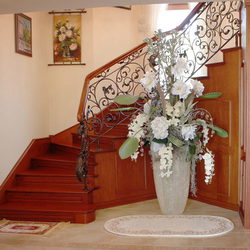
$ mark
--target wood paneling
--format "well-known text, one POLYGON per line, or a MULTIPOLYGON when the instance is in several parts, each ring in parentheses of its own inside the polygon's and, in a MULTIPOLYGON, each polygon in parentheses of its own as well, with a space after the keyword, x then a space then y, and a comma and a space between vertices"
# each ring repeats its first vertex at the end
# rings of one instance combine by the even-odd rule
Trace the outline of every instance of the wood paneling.
POLYGON ((236 210, 238 209, 238 179, 240 143, 239 142, 240 132, 239 97, 239 93, 241 77, 241 48, 236 48, 234 49, 228 49, 223 51, 225 63, 208 65, 208 71, 209 77, 206 79, 200 79, 205 87, 205 93, 216 92, 223 92, 222 96, 214 100, 206 99, 199 102, 198 107, 204 108, 210 112, 213 118, 213 123, 227 131, 229 135, 227 138, 222 138, 215 134, 210 140, 207 146, 209 150, 211 150, 215 156, 215 175, 212 180, 211 184, 206 185, 204 181, 205 174, 203 161, 197 165, 197 199, 204 200, 212 204, 220 204, 224 207, 236 210))

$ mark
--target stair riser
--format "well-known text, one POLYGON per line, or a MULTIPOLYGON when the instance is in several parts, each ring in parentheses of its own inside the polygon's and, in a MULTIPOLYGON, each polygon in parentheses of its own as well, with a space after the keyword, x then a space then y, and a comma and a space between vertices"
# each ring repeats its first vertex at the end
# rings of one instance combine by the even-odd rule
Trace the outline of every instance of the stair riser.
MULTIPOLYGON (((101 148, 102 148, 106 150, 108 149, 113 150, 114 148, 114 139, 110 138, 100 138, 100 143, 99 141, 100 147, 101 148)), ((80 146, 81 144, 81 138, 75 137, 73 134, 73 142, 78 143, 80 146)), ((92 143, 96 148, 98 144, 98 143, 97 139, 96 141, 92 143)), ((94 139, 96 138, 91 136, 91 138, 90 142, 92 142, 94 140, 96 140, 94 139)))
MULTIPOLYGON (((74 156, 75 156, 77 160, 77 156, 80 152, 80 148, 78 149, 79 148, 75 148, 59 145, 55 144, 51 144, 51 152, 60 153, 67 155, 74 156)), ((89 152, 89 163, 91 164, 95 164, 94 158, 94 154, 91 152, 89 152)))
POLYGON ((64 154, 65 155, 69 155, 77 157, 78 153, 79 155, 80 149, 64 146, 63 145, 51 144, 51 152, 60 153, 64 154))
MULTIPOLYGON (((108 132, 107 131, 111 128, 104 127, 101 133, 102 135, 105 132, 107 132, 106 136, 107 135, 112 135, 127 136, 128 132, 128 126, 126 125, 122 125, 124 126, 117 126, 113 128, 113 129, 108 132)), ((97 132, 96 130, 96 133, 100 133, 99 129, 97 132)))
POLYGON ((35 167, 43 167, 56 168, 61 169, 72 170, 72 174, 75 171, 76 163, 72 163, 58 162, 53 161, 45 160, 32 159, 32 166, 35 167))
MULTIPOLYGON (((43 185, 50 184, 54 184, 75 185, 79 185, 80 189, 82 187, 83 189, 83 184, 80 182, 79 181, 76 176, 72 177, 59 177, 57 176, 53 177, 43 176, 39 177, 29 176, 17 176, 16 181, 17 179, 17 185, 31 185, 36 184, 38 183, 43 185)), ((94 178, 92 177, 88 177, 87 179, 88 183, 88 187, 92 188, 93 186, 94 188, 94 178)))
MULTIPOLYGON (((61 162, 57 162, 44 160, 32 159, 32 166, 35 168, 46 168, 61 169, 72 170, 72 173, 76 174, 75 173, 76 163, 72 164, 69 164, 61 162)), ((94 175, 94 166, 90 164, 92 163, 90 162, 88 170, 88 175, 94 175)))
POLYGON ((18 192, 6 191, 6 196, 7 202, 30 202, 30 201, 43 204, 47 202, 66 202, 77 203, 77 204, 81 203, 85 204, 89 204, 93 203, 92 191, 89 195, 83 194, 75 194, 69 193, 71 194, 55 193, 48 193, 28 192, 18 192))

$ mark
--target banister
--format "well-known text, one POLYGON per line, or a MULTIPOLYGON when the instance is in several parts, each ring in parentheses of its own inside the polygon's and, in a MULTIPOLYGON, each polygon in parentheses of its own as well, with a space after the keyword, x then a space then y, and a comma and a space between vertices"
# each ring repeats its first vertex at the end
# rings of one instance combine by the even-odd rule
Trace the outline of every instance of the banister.
MULTIPOLYGON (((147 44, 143 43, 120 56, 89 74, 85 79, 78 112, 78 121, 81 123, 77 131, 82 138, 82 144, 80 153, 77 161, 76 172, 78 180, 85 183, 85 190, 87 190, 87 182, 88 162, 90 147, 94 142, 98 142, 98 146, 97 150, 100 150, 100 138, 111 131, 115 127, 132 116, 134 112, 114 112, 114 109, 122 107, 113 101, 117 95, 139 95, 140 99, 151 98, 149 93, 143 87, 140 80, 150 67, 148 59, 147 44)), ((189 79, 233 38, 240 38, 240 18, 239 9, 241 2, 237 1, 220 1, 218 2, 208 2, 200 3, 195 7, 184 21, 176 28, 165 33, 170 33, 174 30, 181 31, 178 35, 179 43, 179 54, 185 53, 189 64, 189 69, 183 77, 185 81, 189 79)), ((137 110, 143 107, 143 102, 137 102, 135 103, 137 110)), ((157 38, 153 36, 152 40, 157 44, 157 38)))
MULTIPOLYGON (((148 44, 144 43, 141 43, 141 44, 131 50, 116 58, 87 75, 85 79, 82 93, 78 110, 77 117, 78 122, 82 122, 83 120, 83 112, 85 108, 87 94, 90 81, 95 77, 111 67, 112 66, 118 63, 126 58, 131 55, 145 47, 148 44)), ((181 30, 190 22, 194 15, 196 15, 206 3, 204 2, 200 2, 202 3, 198 3, 190 13, 180 25, 174 29, 166 32, 166 33, 170 33, 174 30, 181 30)), ((156 40, 156 36, 151 39, 156 40)))

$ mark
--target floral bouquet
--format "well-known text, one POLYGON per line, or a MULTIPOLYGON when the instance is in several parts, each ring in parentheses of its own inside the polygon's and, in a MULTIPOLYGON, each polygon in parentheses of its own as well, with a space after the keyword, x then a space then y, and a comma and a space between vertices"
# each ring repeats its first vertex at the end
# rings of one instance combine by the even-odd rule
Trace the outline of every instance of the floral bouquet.
MULTIPOLYGON (((181 39, 177 32, 173 32, 170 38, 159 30, 155 35, 157 39, 154 43, 152 39, 146 38, 144 41, 148 44, 149 62, 152 71, 146 72, 141 82, 150 97, 146 99, 143 110, 135 108, 125 108, 115 109, 120 111, 131 109, 137 109, 132 117, 131 122, 128 126, 128 138, 119 149, 119 154, 122 159, 130 157, 135 161, 139 154, 143 154, 144 150, 143 147, 149 145, 151 152, 157 153, 160 158, 160 177, 170 177, 173 172, 172 166, 173 160, 173 151, 177 148, 188 146, 188 152, 186 157, 186 161, 191 161, 192 168, 196 166, 197 161, 204 160, 205 170, 205 182, 210 184, 214 173, 214 156, 210 150, 206 147, 210 137, 215 133, 222 137, 227 137, 228 135, 226 131, 216 126, 212 123, 212 119, 202 119, 202 115, 198 114, 205 111, 196 107, 197 103, 194 98, 218 98, 222 93, 211 93, 203 95, 204 87, 200 81, 190 79, 188 75, 190 64, 189 64, 186 51, 182 51, 181 39)), ((113 100, 117 103, 123 105, 129 105, 136 102, 140 96, 119 95, 113 100)), ((194 173, 191 177, 191 190, 195 196, 196 191, 194 173)))
POLYGON ((75 29, 75 27, 70 24, 69 19, 67 19, 65 23, 63 23, 59 20, 57 24, 55 26, 55 33, 54 33, 56 41, 57 41, 54 47, 55 54, 61 53, 62 56, 70 56, 70 51, 73 52, 77 50, 79 46, 79 42, 78 37, 80 36, 79 29, 75 29))

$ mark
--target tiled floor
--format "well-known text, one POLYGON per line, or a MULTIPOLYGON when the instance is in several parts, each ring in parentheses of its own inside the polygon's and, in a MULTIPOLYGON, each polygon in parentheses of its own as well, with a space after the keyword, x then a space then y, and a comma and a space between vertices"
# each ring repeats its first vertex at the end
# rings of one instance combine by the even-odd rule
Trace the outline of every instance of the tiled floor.
POLYGON ((0 234, 0 250, 61 250, 65 249, 70 250, 80 250, 78 249, 88 250, 92 249, 99 250, 107 249, 116 250, 220 250, 250 250, 250 230, 245 230, 241 223, 238 213, 233 211, 224 209, 214 206, 191 200, 189 200, 184 214, 209 215, 216 215, 225 217, 233 221, 235 226, 234 230, 227 234, 221 236, 204 238, 185 238, 135 237, 119 236, 108 233, 103 227, 105 222, 112 218, 120 216, 140 214, 161 214, 157 200, 148 200, 150 201, 141 202, 97 211, 97 217, 95 221, 89 224, 70 224, 60 231, 56 236, 49 238, 43 236, 23 235, 0 234))

